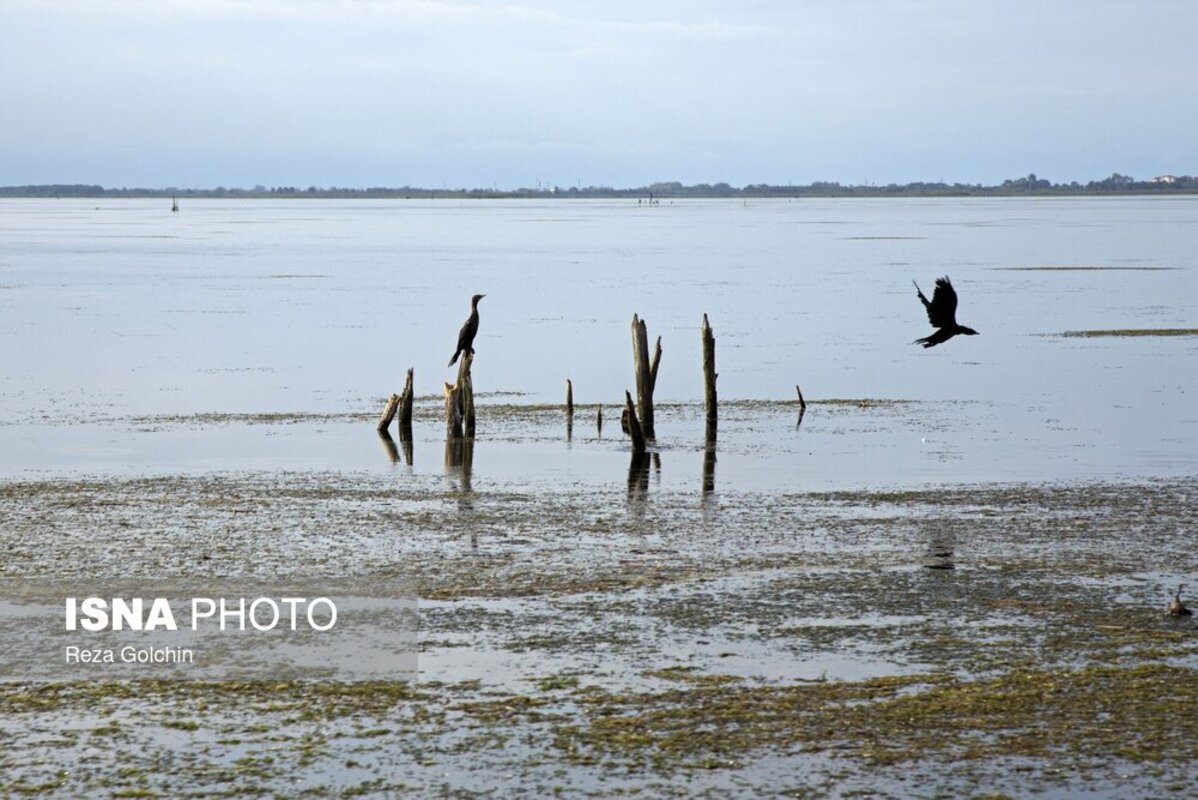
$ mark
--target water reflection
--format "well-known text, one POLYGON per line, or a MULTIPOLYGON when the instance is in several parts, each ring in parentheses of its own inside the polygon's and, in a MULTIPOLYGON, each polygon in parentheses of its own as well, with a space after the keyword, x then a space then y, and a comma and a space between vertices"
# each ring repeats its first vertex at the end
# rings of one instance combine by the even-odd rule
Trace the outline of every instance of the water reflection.
POLYGON ((451 477, 460 476, 460 484, 454 488, 460 492, 459 502, 466 508, 470 508, 473 490, 471 481, 475 440, 470 437, 456 438, 450 437, 446 439, 445 450, 445 466, 447 475, 451 477))
POLYGON ((705 497, 715 492, 715 488, 716 449, 713 441, 709 439, 704 451, 702 486, 702 495, 705 497))
POLYGON ((395 464, 399 462, 399 451, 394 440, 387 431, 380 428, 377 432, 379 438, 383 445, 391 463, 395 464))
POLYGON ((399 425, 400 442, 403 449, 405 464, 409 467, 413 467, 413 439, 412 426, 410 421, 399 425))
MULTIPOLYGON (((649 484, 650 466, 653 462, 651 454, 646 452, 632 452, 628 475, 628 499, 633 502, 643 503, 648 496, 649 484)), ((657 462, 658 471, 660 471, 660 460, 658 457, 657 462)), ((656 452, 652 456, 657 456, 656 452)))
POLYGON ((936 570, 951 570, 955 569, 954 555, 956 543, 956 536, 951 530, 947 531, 937 529, 929 532, 927 551, 922 565, 926 568, 936 570))
POLYGON ((413 440, 411 424, 399 426, 400 440, 399 447, 386 429, 379 429, 377 433, 389 460, 393 464, 398 464, 400 460, 400 447, 402 451, 404 462, 410 469, 413 465, 413 440))

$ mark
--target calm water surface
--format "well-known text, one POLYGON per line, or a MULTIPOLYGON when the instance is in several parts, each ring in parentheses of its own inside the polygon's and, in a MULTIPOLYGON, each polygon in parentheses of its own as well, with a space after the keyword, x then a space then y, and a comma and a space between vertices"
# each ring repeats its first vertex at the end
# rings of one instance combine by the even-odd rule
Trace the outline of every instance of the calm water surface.
MULTIPOLYGON (((693 201, 647 207, 628 201, 186 201, 177 215, 161 200, 0 200, 0 473, 11 477, 55 474, 281 468, 392 469, 366 423, 136 426, 132 417, 220 412, 372 413, 414 366, 417 394, 438 395, 471 293, 485 293, 474 374, 476 391, 522 393, 503 402, 560 402, 569 376, 578 401, 614 405, 632 385, 629 321, 638 312, 663 342, 658 401, 700 401, 699 323, 706 312, 716 330, 721 399, 790 399, 798 382, 808 399, 859 398, 918 401, 894 410, 813 407, 798 434, 789 413, 745 411, 721 436, 720 476, 725 488, 783 485, 789 488, 994 480, 1048 480, 1192 474, 1198 466, 1198 337, 1061 338, 1068 329, 1198 328, 1198 198, 693 201), (983 333, 925 351, 910 342, 931 332, 910 281, 929 291, 941 274, 950 274, 961 297, 958 319, 983 333), (1027 270, 1034 267, 1101 267, 1097 270, 1027 270)), ((583 423, 568 448, 556 427, 479 438, 475 468, 482 480, 620 480, 628 459, 615 427, 600 441, 583 423)), ((701 427, 695 414, 680 414, 661 429, 665 482, 694 486, 701 468, 701 427)), ((439 425, 418 426, 416 471, 442 471, 439 425)))

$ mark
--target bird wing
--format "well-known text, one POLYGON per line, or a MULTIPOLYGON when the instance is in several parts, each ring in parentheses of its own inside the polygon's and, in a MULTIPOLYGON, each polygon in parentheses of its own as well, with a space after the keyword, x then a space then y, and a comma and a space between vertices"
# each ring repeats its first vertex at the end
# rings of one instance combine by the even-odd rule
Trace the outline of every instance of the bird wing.
POLYGON ((956 326, 955 313, 958 303, 957 295, 948 277, 936 279, 936 284, 931 303, 921 296, 925 304, 930 324, 939 328, 956 326))
POLYGON ((473 324, 473 318, 469 318, 462 326, 459 333, 457 347, 458 351, 470 349, 475 334, 477 329, 473 324))

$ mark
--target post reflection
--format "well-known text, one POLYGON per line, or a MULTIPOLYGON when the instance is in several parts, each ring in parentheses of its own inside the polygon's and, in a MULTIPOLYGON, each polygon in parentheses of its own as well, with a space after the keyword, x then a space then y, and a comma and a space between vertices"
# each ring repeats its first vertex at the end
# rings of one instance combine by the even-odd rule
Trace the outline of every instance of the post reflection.
MULTIPOLYGON (((628 500, 638 503, 643 503, 648 497, 650 469, 653 459, 648 452, 632 452, 630 461, 628 477, 628 500)), ((657 463, 660 471, 660 458, 657 463)))
POLYGON ((446 439, 444 461, 447 475, 460 477, 460 483, 456 488, 460 493, 460 502, 469 509, 473 492, 471 480, 474 450, 474 439, 470 437, 464 437, 458 438, 450 437, 446 439))
POLYGON ((385 429, 378 429, 377 433, 380 440, 383 445, 389 460, 393 464, 398 463, 400 458, 399 451, 394 440, 385 429))
POLYGON ((704 450, 704 454, 702 480, 702 495, 705 497, 713 493, 715 489, 716 449, 713 442, 709 442, 704 450))
POLYGON ((405 464, 409 467, 413 467, 413 439, 412 426, 410 422, 399 424, 400 443, 402 447, 405 464))

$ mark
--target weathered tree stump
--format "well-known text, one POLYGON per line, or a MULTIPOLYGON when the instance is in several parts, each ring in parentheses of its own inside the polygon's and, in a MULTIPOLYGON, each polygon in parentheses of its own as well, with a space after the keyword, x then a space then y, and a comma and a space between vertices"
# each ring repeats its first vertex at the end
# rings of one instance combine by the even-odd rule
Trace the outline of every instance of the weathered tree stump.
POLYGON ((705 390, 705 404, 707 437, 709 447, 714 443, 718 422, 718 413, 716 383, 718 376, 715 370, 715 342, 713 330, 709 324, 707 315, 704 313, 701 331, 704 382, 705 390))
POLYGON ((401 431, 404 426, 410 427, 412 423, 412 416, 414 401, 413 381, 414 369, 410 367, 407 372, 404 389, 400 397, 399 420, 401 431))
POLYGON ((625 412, 627 416, 627 431, 632 440, 633 450, 638 453, 645 452, 646 448, 646 439, 639 423, 634 409, 630 391, 626 391, 626 403, 625 412))
POLYGON ((631 326, 632 330, 633 356, 637 393, 637 410, 641 430, 645 438, 651 440, 655 439, 653 403, 653 395, 658 368, 661 356, 661 339, 658 337, 654 354, 651 362, 649 356, 647 331, 645 322, 634 313, 631 326))
POLYGON ((396 394, 392 394, 386 404, 376 426, 376 430, 380 432, 386 432, 395 417, 400 404, 400 397, 396 394))
POLYGON ((473 439, 475 435, 476 425, 476 417, 471 372, 473 353, 464 354, 459 372, 458 386, 460 387, 460 394, 466 437, 473 439))
POLYGON ((470 369, 472 364, 473 355, 467 351, 461 356, 456 384, 445 383, 444 388, 447 434, 449 438, 475 437, 475 410, 470 369))

